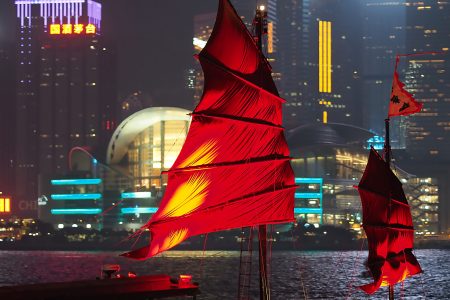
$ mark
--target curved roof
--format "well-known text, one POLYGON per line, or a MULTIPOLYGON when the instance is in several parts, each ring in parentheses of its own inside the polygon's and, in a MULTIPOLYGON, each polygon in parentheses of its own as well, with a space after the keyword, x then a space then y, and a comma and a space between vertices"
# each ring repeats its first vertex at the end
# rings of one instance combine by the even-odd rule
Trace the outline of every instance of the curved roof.
POLYGON ((321 123, 309 123, 287 131, 287 141, 291 150, 300 148, 304 148, 314 146, 328 146, 332 147, 339 146, 348 146, 354 144, 364 145, 369 138, 373 137, 374 133, 366 129, 351 125, 338 123, 329 123, 325 124, 321 123))
POLYGON ((150 126, 161 121, 190 121, 191 117, 189 115, 191 112, 185 109, 173 107, 153 107, 144 109, 133 114, 124 120, 116 129, 109 143, 107 150, 107 155, 106 160, 107 164, 112 164, 119 163, 125 155, 127 153, 129 145, 133 142, 137 135, 150 126))

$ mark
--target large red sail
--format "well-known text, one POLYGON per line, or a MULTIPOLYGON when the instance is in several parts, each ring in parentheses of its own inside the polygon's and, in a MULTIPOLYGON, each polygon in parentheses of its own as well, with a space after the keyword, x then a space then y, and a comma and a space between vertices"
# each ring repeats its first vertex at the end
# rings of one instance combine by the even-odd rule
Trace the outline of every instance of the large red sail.
POLYGON ((228 0, 220 0, 218 13, 215 26, 208 43, 198 56, 205 75, 205 85, 202 99, 192 114, 192 121, 186 141, 176 161, 168 173, 168 185, 158 210, 142 229, 150 231, 152 241, 147 246, 124 255, 136 259, 145 259, 172 248, 191 236, 228 229, 267 224, 290 222, 294 220, 294 175, 290 165, 289 152, 281 125, 282 117, 281 107, 284 100, 280 98, 271 76, 271 68, 252 37, 228 0))
POLYGON ((408 277, 422 272, 421 268, 412 251, 413 246, 414 232, 410 208, 403 191, 401 183, 384 160, 372 149, 369 156, 369 160, 362 178, 358 187, 363 209, 363 227, 367 236, 369 248, 368 266, 372 274, 374 282, 360 287, 366 292, 372 294, 381 286, 393 285, 402 281, 408 277))

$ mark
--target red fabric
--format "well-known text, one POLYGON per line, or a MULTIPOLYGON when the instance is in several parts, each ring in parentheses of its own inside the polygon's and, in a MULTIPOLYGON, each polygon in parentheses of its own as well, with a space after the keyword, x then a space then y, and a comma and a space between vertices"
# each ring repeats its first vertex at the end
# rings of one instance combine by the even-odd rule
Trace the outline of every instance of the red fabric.
POLYGON ((407 91, 404 88, 405 85, 400 81, 398 71, 397 73, 397 68, 399 60, 399 56, 397 56, 396 61, 396 67, 395 67, 393 83, 391 93, 389 108, 388 117, 397 116, 404 116, 416 113, 421 111, 423 104, 416 101, 412 95, 407 91))
POLYGON ((294 174, 290 165, 289 151, 281 125, 282 117, 281 105, 283 101, 279 96, 271 76, 270 66, 259 50, 250 34, 228 0, 220 0, 217 20, 211 37, 199 56, 205 75, 205 87, 202 99, 193 113, 193 117, 187 138, 179 155, 168 174, 168 185, 158 210, 141 231, 150 231, 151 241, 148 246, 123 255, 136 259, 146 259, 171 248, 182 242, 191 236, 216 231, 241 227, 290 222, 294 220, 294 195, 295 189, 294 174))
POLYGON ((363 209, 363 226, 368 239, 369 251, 368 266, 372 274, 374 282, 360 287, 366 292, 370 294, 374 293, 380 286, 393 285, 404 280, 405 278, 422 272, 421 267, 412 253, 414 234, 412 219, 409 207, 400 182, 384 160, 372 149, 369 156, 369 160, 358 188, 361 197, 363 209))

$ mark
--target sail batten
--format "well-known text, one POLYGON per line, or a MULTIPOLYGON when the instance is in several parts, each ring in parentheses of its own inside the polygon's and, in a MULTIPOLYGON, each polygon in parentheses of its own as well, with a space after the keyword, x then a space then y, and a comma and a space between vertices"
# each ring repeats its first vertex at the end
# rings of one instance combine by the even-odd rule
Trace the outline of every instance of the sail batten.
POLYGON ((358 188, 362 203, 363 211, 363 227, 367 236, 369 248, 368 267, 375 282, 359 287, 369 294, 373 293, 381 286, 395 285, 408 277, 423 272, 412 251, 414 236, 414 230, 410 208, 403 191, 401 183, 384 160, 378 154, 375 150, 371 149, 368 162, 358 188))
POLYGON ((231 69, 229 69, 221 64, 216 62, 212 59, 204 55, 200 54, 196 56, 203 65, 207 64, 214 67, 227 74, 228 75, 232 76, 243 83, 249 85, 254 88, 264 93, 267 93, 273 100, 278 101, 282 103, 286 103, 286 100, 280 97, 277 92, 275 93, 265 89, 265 88, 258 85, 250 81, 243 76, 239 74, 231 69))
POLYGON ((284 156, 269 156, 267 157, 262 157, 250 158, 244 161, 239 161, 225 162, 218 164, 210 164, 194 166, 176 169, 171 169, 167 171, 163 172, 163 174, 166 174, 180 172, 199 171, 208 169, 220 167, 247 164, 245 165, 263 163, 268 162, 272 162, 292 160, 292 157, 284 156))
MULTIPOLYGON (((297 188, 297 185, 289 185, 291 186, 286 186, 260 192, 234 199, 229 200, 226 202, 215 205, 216 206, 205 207, 201 212, 204 212, 210 210, 215 210, 223 208, 227 206, 237 204, 241 201, 243 202, 256 197, 267 196, 272 195, 281 191, 289 191, 297 188)), ((154 223, 155 224, 159 224, 169 222, 174 222, 181 219, 186 218, 190 218, 194 217, 201 211, 197 211, 190 214, 180 216, 161 220, 154 223)), ((260 225, 256 224, 252 226, 260 225)))
POLYGON ((219 10, 211 37, 199 55, 199 60, 204 71, 205 81, 203 96, 192 114, 192 121, 184 144, 172 167, 168 171, 168 184, 158 210, 142 229, 143 233, 150 232, 151 238, 148 246, 130 252, 124 255, 136 259, 145 259, 172 248, 179 244, 191 236, 222 230, 267 224, 290 222, 294 221, 294 200, 295 184, 294 175, 290 162, 290 155, 282 126, 282 102, 271 76, 271 69, 252 37, 228 0, 219 0, 219 10))

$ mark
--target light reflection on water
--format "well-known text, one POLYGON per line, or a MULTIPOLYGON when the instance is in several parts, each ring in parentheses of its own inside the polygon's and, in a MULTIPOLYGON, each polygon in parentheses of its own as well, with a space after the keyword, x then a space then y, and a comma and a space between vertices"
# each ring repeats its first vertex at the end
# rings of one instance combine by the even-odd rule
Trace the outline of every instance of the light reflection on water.
MULTIPOLYGON (((239 261, 239 252, 231 251, 170 251, 163 255, 141 262, 132 261, 118 256, 118 252, 75 252, 41 251, 0 251, 0 286, 36 283, 93 279, 100 274, 101 264, 112 263, 120 264, 123 272, 134 271, 139 275, 164 273, 175 277, 183 273, 192 274, 195 281, 199 281, 202 294, 198 299, 236 299, 237 293, 239 261)), ((270 266, 272 295, 272 299, 305 299, 305 295, 310 299, 387 299, 386 287, 370 298, 355 287, 371 280, 362 276, 363 264, 368 252, 362 251, 337 252, 332 251, 287 252, 272 252, 270 266)), ((400 284, 396 286, 397 299, 450 299, 450 250, 416 250, 415 252, 424 270, 424 274, 408 279, 403 286, 400 284)), ((257 252, 255 251, 253 264, 252 299, 258 299, 257 252)))

